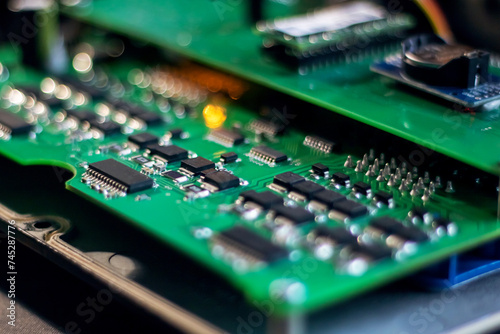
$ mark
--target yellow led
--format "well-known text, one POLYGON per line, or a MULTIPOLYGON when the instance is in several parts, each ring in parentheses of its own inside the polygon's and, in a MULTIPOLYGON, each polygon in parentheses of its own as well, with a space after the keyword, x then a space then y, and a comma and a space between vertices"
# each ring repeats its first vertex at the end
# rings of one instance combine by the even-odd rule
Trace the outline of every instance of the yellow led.
POLYGON ((205 107, 203 111, 203 116, 207 127, 212 128, 217 128, 223 125, 227 117, 226 114, 226 109, 220 106, 210 104, 206 106, 205 107))

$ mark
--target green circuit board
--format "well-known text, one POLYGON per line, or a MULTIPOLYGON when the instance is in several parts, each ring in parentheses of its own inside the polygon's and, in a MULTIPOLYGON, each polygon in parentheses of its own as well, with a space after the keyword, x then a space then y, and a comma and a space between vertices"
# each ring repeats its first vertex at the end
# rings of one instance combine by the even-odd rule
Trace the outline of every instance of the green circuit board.
MULTIPOLYGON (((22 67, 4 53, 3 64, 10 69, 9 76, 0 89, 3 109, 32 125, 30 133, 3 135, 0 148, 2 154, 24 165, 44 164, 61 166, 73 172, 75 176, 65 184, 68 189, 119 215, 153 236, 182 251, 218 273, 244 293, 250 302, 261 303, 272 302, 277 314, 311 311, 338 302, 406 275, 457 252, 472 248, 500 235, 496 218, 496 197, 455 184, 455 192, 446 192, 446 182, 451 176, 406 170, 403 164, 395 165, 385 152, 366 152, 367 163, 372 166, 378 163, 381 169, 367 175, 369 167, 364 165, 358 170, 355 165, 363 156, 351 155, 352 165, 346 163, 351 152, 338 152, 330 146, 334 143, 291 128, 282 134, 272 132, 272 123, 263 123, 256 112, 231 99, 221 99, 198 87, 198 94, 190 95, 194 87, 185 86, 167 99, 168 90, 160 94, 152 83, 159 68, 162 74, 176 73, 174 68, 166 69, 127 61, 101 68, 107 79, 104 98, 83 99, 76 86, 67 97, 63 86, 47 100, 32 98, 66 82, 22 67), (236 177, 236 184, 226 185, 207 182, 210 175, 195 175, 179 161, 169 162, 150 148, 139 147, 129 137, 146 132, 157 137, 165 148, 176 145, 186 151, 183 160, 203 157, 221 174, 236 177), (133 191, 115 187, 112 177, 94 163, 113 159, 142 182, 146 179, 151 185, 133 191), (89 113, 100 119, 113 120, 122 127, 117 133, 103 135, 106 131, 86 126, 86 121, 75 116, 89 113), (158 124, 147 126, 135 117, 122 111, 124 101, 162 118, 158 124), (240 194, 250 190, 271 192, 274 205, 279 198, 283 212, 252 197, 241 199, 240 194), (319 189, 343 198, 340 202, 353 204, 353 211, 323 202, 312 194, 319 189), (369 227, 380 217, 397 219, 400 230, 386 233, 369 227), (287 185, 273 180, 286 172, 292 172, 308 187, 287 189, 287 185), (220 156, 231 151, 237 154, 237 160, 223 163, 220 156), (331 239, 321 231, 344 231, 331 239), (316 164, 324 164, 317 167, 330 169, 326 175, 312 167, 316 164), (426 213, 421 217, 415 208, 422 208, 426 213), (389 174, 402 176, 391 181, 389 174), (409 184, 400 188, 405 178, 409 184), (414 188, 421 181, 424 188, 414 188), (218 132, 222 128, 231 132, 218 132)), ((169 265, 167 251, 164 265, 169 265)))
MULTIPOLYGON (((365 54, 363 45, 355 45, 347 50, 358 61, 347 64, 341 62, 326 70, 300 75, 288 68, 278 61, 268 59, 262 51, 263 37, 254 33, 255 26, 249 23, 246 16, 248 10, 246 2, 196 0, 185 2, 129 1, 126 6, 120 1, 93 1, 89 6, 78 6, 62 9, 65 13, 80 20, 146 41, 272 89, 282 92, 404 138, 496 175, 500 174, 498 160, 500 155, 499 126, 499 107, 487 113, 464 114, 449 106, 442 105, 431 99, 397 87, 393 81, 371 72, 369 68, 373 60, 370 54, 365 54)), ((266 11, 269 17, 284 17, 305 11, 300 5, 288 6, 271 2, 266 11)), ((500 73, 499 69, 492 69, 493 73, 500 73)))

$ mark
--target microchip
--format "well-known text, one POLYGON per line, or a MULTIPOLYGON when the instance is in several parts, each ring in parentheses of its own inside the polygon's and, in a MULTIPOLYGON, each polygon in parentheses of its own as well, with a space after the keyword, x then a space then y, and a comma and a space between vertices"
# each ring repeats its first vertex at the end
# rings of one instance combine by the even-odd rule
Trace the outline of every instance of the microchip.
POLYGON ((139 147, 139 149, 143 149, 150 145, 157 144, 159 140, 160 139, 156 136, 150 133, 144 132, 145 133, 134 134, 128 137, 128 140, 139 147))
POLYGON ((225 146, 230 147, 243 144, 245 139, 243 135, 236 131, 231 130, 222 128, 213 130, 209 135, 208 139, 215 142, 225 146))
POLYGON ((159 124, 163 122, 163 120, 160 115, 157 114, 153 112, 147 111, 145 112, 134 115, 134 119, 135 118, 140 120, 149 126, 159 124))
POLYGON ((336 145, 334 142, 327 140, 317 136, 306 136, 304 140, 303 145, 307 146, 325 153, 331 153, 334 149, 336 145))
POLYGON ((376 193, 374 197, 375 202, 380 203, 382 203, 389 206, 393 201, 393 195, 390 193, 384 191, 380 191, 376 193))
POLYGON ((288 159, 287 155, 281 152, 268 147, 264 145, 260 145, 251 149, 250 154, 252 157, 258 160, 262 161, 266 163, 277 163, 285 161, 288 159))
POLYGON ((324 205, 329 209, 331 209, 334 203, 341 201, 346 200, 345 196, 337 192, 331 190, 325 189, 323 190, 313 194, 312 199, 315 201, 320 203, 324 205))
POLYGON ((249 129, 255 133, 260 134, 264 134, 273 137, 279 135, 283 133, 286 127, 282 124, 272 122, 268 120, 262 119, 257 119, 259 120, 254 120, 250 123, 249 128, 249 129))
POLYGON ((197 157, 191 159, 183 160, 181 163, 181 168, 193 174, 194 175, 199 175, 201 171, 212 168, 215 168, 215 163, 209 160, 202 157, 197 157))
POLYGON ((306 199, 311 199, 314 194, 323 190, 325 188, 324 187, 314 182, 310 181, 306 181, 297 183, 293 185, 291 191, 292 191, 306 197, 306 199))
POLYGON ((292 185, 296 184, 300 182, 304 182, 305 178, 298 174, 291 172, 285 172, 275 176, 273 180, 273 183, 281 187, 286 189, 288 191, 291 189, 292 185))
MULTIPOLYGON (((366 1, 344 1, 337 4, 291 17, 277 18, 257 23, 257 32, 263 35, 264 40, 263 47, 267 54, 283 64, 300 69, 305 68, 323 67, 332 62, 347 61, 357 61, 360 52, 367 56, 372 52, 382 47, 388 48, 402 37, 410 29, 415 25, 415 20, 409 14, 389 12, 382 6, 366 1), (357 50, 355 59, 348 50, 359 49, 362 43, 364 50, 357 50)), ((299 71, 303 74, 308 72, 299 71)))
POLYGON ((67 109, 69 110, 65 110, 67 116, 75 119, 80 122, 89 121, 93 120, 97 118, 97 115, 93 112, 89 110, 83 110, 67 109))
POLYGON ((103 187, 110 191, 132 193, 151 188, 154 183, 152 179, 129 167, 113 159, 105 160, 89 164, 88 168, 81 181, 94 185, 98 184, 101 189, 103 187))
POLYGON ((313 222, 315 218, 314 214, 301 207, 290 207, 282 205, 272 206, 271 210, 274 212, 275 219, 281 217, 286 219, 290 221, 295 225, 300 225, 309 222, 313 222))
POLYGON ((411 226, 406 226, 397 220, 390 217, 380 217, 375 219, 370 222, 370 227, 375 229, 385 234, 390 235, 394 235, 398 236, 403 239, 408 241, 421 242, 428 240, 427 234, 421 230, 415 227, 411 226))
POLYGON ((225 171, 218 171, 210 174, 204 177, 204 182, 212 185, 218 188, 219 191, 239 186, 239 178, 234 175, 229 173, 225 171))
POLYGON ((390 248, 383 246, 375 244, 364 245, 358 244, 354 244, 349 247, 349 252, 355 257, 361 257, 369 260, 370 261, 378 261, 392 256, 392 252, 390 248))
POLYGON ((253 190, 249 190, 239 194, 243 199, 245 203, 250 202, 257 204, 265 210, 269 209, 273 206, 278 205, 283 203, 283 198, 269 191, 266 191, 259 193, 253 190))
POLYGON ((180 183, 185 182, 189 179, 186 176, 176 171, 167 171, 161 174, 162 175, 174 181, 180 183))
POLYGON ((347 175, 343 173, 337 172, 332 175, 332 179, 334 184, 341 186, 348 187, 350 183, 350 177, 347 175))
POLYGON ((0 108, 0 130, 4 132, 9 134, 16 135, 25 134, 31 131, 32 127, 29 123, 25 122, 22 118, 7 111, 0 108))
POLYGON ((152 163, 152 161, 145 157, 141 155, 131 158, 133 159, 131 160, 141 165, 144 165, 148 163, 152 163))
POLYGON ((323 177, 327 176, 329 173, 329 167, 326 166, 326 165, 319 163, 315 163, 317 164, 312 165, 312 172, 316 175, 323 177))
POLYGON ((178 146, 174 145, 162 146, 155 144, 147 147, 149 150, 151 155, 155 155, 166 160, 169 163, 179 161, 188 157, 188 151, 178 146))
POLYGON ((209 168, 211 169, 207 169, 200 172, 200 176, 203 177, 207 176, 209 174, 217 172, 218 171, 214 168, 209 168))
POLYGON ((340 227, 330 228, 325 226, 321 226, 313 231, 314 237, 315 235, 316 240, 320 239, 340 246, 358 244, 357 237, 350 232, 344 228, 340 227))
POLYGON ((221 154, 221 161, 225 164, 231 163, 236 161, 238 159, 238 155, 234 152, 229 152, 221 154))
POLYGON ((356 194, 361 194, 359 195, 367 196, 371 195, 371 187, 367 183, 360 181, 358 182, 357 182, 353 185, 353 189, 356 194))
POLYGON ((233 253, 237 256, 249 260, 253 263, 257 263, 261 262, 268 263, 276 261, 288 257, 288 252, 286 249, 274 244, 265 238, 243 226, 235 226, 232 228, 222 232, 214 236, 214 244, 222 247, 227 252, 233 253))
POLYGON ((94 119, 94 120, 89 121, 91 128, 99 131, 105 135, 106 136, 116 134, 121 132, 121 126, 117 123, 110 121, 106 121, 101 123, 96 120, 98 119, 94 119))
POLYGON ((347 200, 334 202, 332 205, 332 209, 341 213, 352 219, 360 217, 367 214, 369 212, 368 211, 367 207, 362 204, 346 199, 347 200))
POLYGON ((182 129, 180 128, 176 128, 168 131, 168 135, 169 135, 171 139, 180 139, 182 138, 184 133, 182 129))

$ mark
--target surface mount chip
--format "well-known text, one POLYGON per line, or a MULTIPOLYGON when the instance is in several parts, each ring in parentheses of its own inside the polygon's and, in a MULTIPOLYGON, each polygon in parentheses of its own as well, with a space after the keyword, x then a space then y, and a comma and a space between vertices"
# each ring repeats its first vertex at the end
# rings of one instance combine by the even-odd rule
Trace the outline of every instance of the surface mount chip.
POLYGON ((163 146, 156 144, 147 147, 149 150, 151 155, 155 155, 166 160, 169 163, 179 161, 188 157, 188 151, 178 146, 174 145, 163 146))
POLYGON ((260 145, 251 149, 250 153, 250 157, 251 156, 256 159, 262 161, 266 163, 277 163, 285 161, 288 159, 287 155, 281 152, 271 148, 264 145, 260 145))
POLYGON ((222 128, 212 130, 208 137, 209 140, 216 142, 227 147, 230 147, 243 144, 245 139, 243 135, 236 131, 231 130, 222 128))
POLYGON ((233 253, 239 257, 254 263, 259 262, 269 263, 288 257, 288 252, 286 249, 274 244, 265 238, 243 226, 234 226, 234 227, 218 234, 213 238, 214 246, 221 246, 225 253, 233 253))
POLYGON ((219 191, 239 186, 239 178, 232 174, 225 171, 216 171, 205 176, 204 182, 212 185, 218 188, 219 191))
POLYGON ((94 120, 89 121, 91 128, 99 131, 106 136, 117 134, 121 132, 121 126, 117 123, 110 121, 100 122, 96 119, 92 119, 94 120))
POLYGON ((108 159, 89 164, 87 171, 82 178, 82 182, 89 184, 94 188, 102 190, 114 191, 120 193, 132 193, 151 188, 154 183, 152 179, 129 167, 113 159, 108 159))
POLYGON ((269 209, 273 206, 278 205, 283 203, 283 198, 269 191, 264 191, 259 193, 254 190, 249 190, 240 194, 240 195, 245 203, 250 202, 257 204, 265 210, 269 209))
POLYGON ((215 168, 215 163, 209 160, 202 157, 198 157, 190 159, 184 160, 181 163, 181 168, 193 174, 194 175, 198 175, 204 170, 210 169, 211 168, 215 168))
POLYGON ((31 131, 32 127, 29 123, 25 122, 22 118, 5 110, 0 109, 0 130, 4 132, 4 133, 8 133, 14 135, 25 134, 31 131))
POLYGON ((129 141, 139 147, 139 149, 143 149, 150 145, 157 144, 159 140, 160 139, 156 136, 150 133, 144 132, 145 133, 141 133, 130 135, 128 138, 129 141))

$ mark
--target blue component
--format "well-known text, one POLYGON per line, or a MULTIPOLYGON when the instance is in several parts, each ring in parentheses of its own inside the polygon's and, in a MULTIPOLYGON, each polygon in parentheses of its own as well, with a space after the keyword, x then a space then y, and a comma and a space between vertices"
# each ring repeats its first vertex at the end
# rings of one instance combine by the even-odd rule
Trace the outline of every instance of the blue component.
POLYGON ((471 251, 461 254, 452 256, 448 260, 428 268, 419 273, 414 277, 416 282, 429 289, 440 289, 449 288, 465 282, 469 280, 478 278, 500 268, 500 241, 494 241, 471 251))
POLYGON ((372 64, 371 70, 375 72, 391 78, 397 81, 439 97, 451 102, 459 104, 467 108, 477 108, 495 100, 500 100, 500 77, 496 76, 490 74, 487 83, 471 88, 462 88, 450 87, 432 86, 414 80, 405 75, 402 65, 402 57, 400 55, 389 57, 382 61, 372 64))

